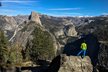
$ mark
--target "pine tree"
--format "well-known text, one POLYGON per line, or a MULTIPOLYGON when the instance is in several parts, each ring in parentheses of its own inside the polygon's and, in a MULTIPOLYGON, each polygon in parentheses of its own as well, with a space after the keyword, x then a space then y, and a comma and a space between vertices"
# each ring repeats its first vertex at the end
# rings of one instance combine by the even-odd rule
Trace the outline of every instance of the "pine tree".
POLYGON ((5 64, 8 59, 8 50, 7 45, 8 47, 8 41, 4 35, 4 33, 1 29, 0 32, 0 64, 5 64))
POLYGON ((51 36, 47 31, 43 31, 39 28, 35 28, 34 32, 32 34, 33 36, 33 40, 30 41, 32 42, 27 44, 27 50, 28 48, 27 52, 29 52, 31 59, 31 60, 36 61, 38 59, 47 60, 48 59, 52 59, 54 57, 54 53, 53 40, 51 36), (32 45, 29 45, 30 44, 32 45))

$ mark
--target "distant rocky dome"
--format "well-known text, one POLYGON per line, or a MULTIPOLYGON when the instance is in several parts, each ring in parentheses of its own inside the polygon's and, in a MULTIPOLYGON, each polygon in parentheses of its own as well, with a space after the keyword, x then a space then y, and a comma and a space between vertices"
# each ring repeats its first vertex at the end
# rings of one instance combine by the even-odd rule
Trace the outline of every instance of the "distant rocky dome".
POLYGON ((42 24, 40 20, 40 14, 36 12, 32 11, 30 15, 20 15, 14 16, 12 17, 16 20, 17 24, 21 24, 25 22, 33 21, 42 26, 41 24, 42 24))
POLYGON ((31 12, 31 14, 29 18, 30 20, 35 22, 41 26, 42 26, 42 24, 40 20, 39 14, 35 12, 31 12))
POLYGON ((64 28, 59 29, 56 31, 54 31, 55 36, 58 38, 61 36, 69 36, 76 37, 77 36, 77 32, 74 25, 71 24, 69 25, 64 26, 64 28))
POLYGON ((93 72, 93 66, 92 66, 90 58, 87 56, 83 59, 81 57, 75 56, 68 56, 64 54, 62 54, 58 56, 52 60, 52 62, 46 71, 47 72, 93 72))

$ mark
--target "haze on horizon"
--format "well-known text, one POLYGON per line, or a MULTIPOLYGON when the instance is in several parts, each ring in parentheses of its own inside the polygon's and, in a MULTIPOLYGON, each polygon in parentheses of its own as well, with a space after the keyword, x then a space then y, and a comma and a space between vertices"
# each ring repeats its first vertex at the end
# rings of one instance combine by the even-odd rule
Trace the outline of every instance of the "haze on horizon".
POLYGON ((0 9, 0 15, 28 15, 32 12, 30 11, 35 11, 42 14, 45 14, 53 16, 95 16, 104 15, 108 15, 108 0, 21 0, 23 1, 19 0, 0 0, 1 3, 0 6, 1 4, 0 9))

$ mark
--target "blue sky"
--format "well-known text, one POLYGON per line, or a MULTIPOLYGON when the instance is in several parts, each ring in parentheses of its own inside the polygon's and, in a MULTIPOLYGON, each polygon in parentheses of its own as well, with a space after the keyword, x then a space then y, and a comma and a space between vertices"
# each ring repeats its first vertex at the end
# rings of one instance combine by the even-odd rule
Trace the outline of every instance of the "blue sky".
POLYGON ((55 16, 96 16, 106 14, 108 14, 108 0, 0 0, 1 3, 2 1, 2 6, 0 8, 0 15, 28 15, 32 12, 30 11, 35 11, 39 13, 44 14, 55 16))

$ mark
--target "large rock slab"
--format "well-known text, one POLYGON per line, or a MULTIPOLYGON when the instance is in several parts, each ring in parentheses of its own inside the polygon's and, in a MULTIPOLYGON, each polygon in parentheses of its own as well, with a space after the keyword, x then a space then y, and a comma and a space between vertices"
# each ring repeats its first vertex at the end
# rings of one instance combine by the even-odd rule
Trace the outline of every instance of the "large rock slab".
POLYGON ((92 72, 93 70, 93 69, 90 58, 88 56, 83 59, 81 57, 73 56, 64 56, 66 57, 62 57, 61 61, 62 59, 62 62, 61 66, 58 72, 92 72), (64 60, 66 61, 63 61, 64 60))
POLYGON ((87 56, 83 59, 81 57, 75 56, 68 56, 64 55, 60 55, 58 56, 53 60, 48 69, 46 72, 92 72, 93 70, 93 66, 92 66, 90 58, 87 56))

